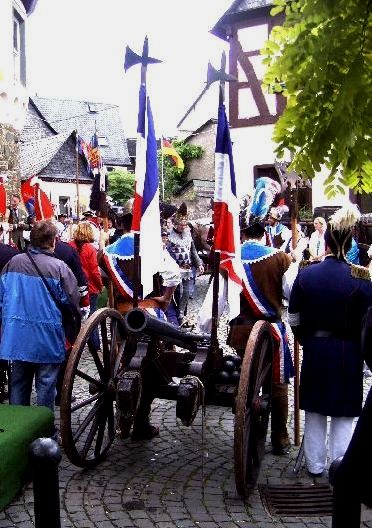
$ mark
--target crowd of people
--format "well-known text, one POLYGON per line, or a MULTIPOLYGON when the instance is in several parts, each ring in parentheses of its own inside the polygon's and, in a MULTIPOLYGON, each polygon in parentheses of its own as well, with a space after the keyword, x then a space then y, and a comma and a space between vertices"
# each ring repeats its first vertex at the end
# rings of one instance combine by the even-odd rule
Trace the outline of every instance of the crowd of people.
MULTIPOLYGON (((288 321, 303 349, 300 389, 300 406, 305 412, 305 458, 310 475, 317 476, 323 472, 327 463, 326 437, 327 417, 331 417, 329 462, 344 453, 350 440, 353 420, 360 413, 362 404, 363 358, 360 342, 361 322, 372 301, 372 283, 368 269, 358 265, 358 250, 352 231, 359 214, 353 207, 338 210, 328 222, 319 216, 314 219, 314 232, 307 239, 298 224, 296 245, 292 240, 292 231, 281 222, 284 208, 277 206, 257 215, 251 208, 241 221, 241 261, 243 273, 239 316, 231 320, 228 344, 243 357, 246 343, 255 322, 262 319, 271 323, 275 345, 271 408, 271 439, 273 454, 287 454, 291 444, 287 429, 288 407, 288 385, 294 372, 283 307, 285 300, 288 307, 288 321)), ((59 403, 61 380, 68 351, 72 344, 67 341, 62 322, 61 305, 71 305, 80 311, 83 321, 97 309, 97 300, 104 287, 104 277, 113 279, 116 306, 124 306, 133 300, 134 260, 134 244, 131 229, 133 201, 128 201, 119 222, 103 229, 102 218, 87 210, 77 224, 61 213, 57 219, 37 222, 22 210, 19 196, 13 195, 9 213, 2 226, 3 241, 0 245, 0 306, 1 326, 0 359, 3 373, 11 363, 9 403, 30 405, 33 379, 35 383, 37 404, 52 408, 59 403)), ((162 207, 161 225, 163 265, 158 277, 154 277, 154 289, 151 295, 153 313, 179 327, 188 327, 187 308, 197 274, 204 274, 205 267, 196 249, 185 205, 162 207)), ((149 420, 151 401, 141 403, 132 434, 133 439, 151 438, 160 432, 149 420)), ((97 330, 87 343, 92 351, 100 351, 100 337, 97 330)), ((204 303, 199 316, 200 330, 210 329, 202 313, 212 309, 204 303)), ((213 229, 207 234, 213 255, 213 229)))

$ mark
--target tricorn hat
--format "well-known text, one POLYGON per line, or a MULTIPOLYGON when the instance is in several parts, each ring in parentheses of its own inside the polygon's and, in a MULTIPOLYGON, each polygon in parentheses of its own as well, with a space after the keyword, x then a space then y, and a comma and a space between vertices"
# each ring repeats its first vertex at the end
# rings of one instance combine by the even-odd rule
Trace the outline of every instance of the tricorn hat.
POLYGON ((90 210, 87 210, 85 211, 81 214, 85 217, 91 217, 95 216, 95 213, 94 212, 90 210))

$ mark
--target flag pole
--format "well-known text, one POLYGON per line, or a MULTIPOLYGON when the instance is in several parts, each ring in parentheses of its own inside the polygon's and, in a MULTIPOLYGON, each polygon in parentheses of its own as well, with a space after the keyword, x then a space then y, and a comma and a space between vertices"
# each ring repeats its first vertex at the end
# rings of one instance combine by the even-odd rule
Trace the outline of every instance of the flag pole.
POLYGON ((75 130, 76 138, 76 191, 77 195, 76 208, 76 214, 78 221, 79 219, 80 204, 79 191, 79 147, 78 136, 78 132, 79 131, 75 130))
POLYGON ((163 135, 161 135, 161 172, 162 190, 162 200, 164 201, 165 192, 164 191, 164 161, 163 142, 163 135))
MULTIPOLYGON (((295 372, 294 377, 294 442, 296 446, 300 446, 300 419, 299 396, 299 344, 296 338, 294 340, 294 368, 295 372)), ((292 251, 296 248, 298 240, 297 222, 298 206, 298 178, 291 190, 291 221, 292 243, 292 251)))
MULTIPOLYGON (((141 57, 127 46, 125 55, 124 68, 125 72, 131 67, 137 64, 141 64, 141 81, 140 86, 145 88, 145 95, 146 93, 146 84, 147 68, 148 64, 160 63, 161 61, 152 57, 149 57, 148 52, 148 37, 145 36, 142 53, 141 57)), ((139 293, 141 277, 140 260, 140 223, 137 225, 135 230, 132 223, 132 228, 134 232, 134 269, 133 292, 133 306, 136 307, 138 306, 139 293)), ((148 104, 147 97, 145 101, 146 109, 148 104)), ((133 206, 136 208, 136 198, 133 206)))
MULTIPOLYGON (((218 309, 219 287, 220 262, 221 256, 219 251, 214 251, 213 266, 213 286, 212 309, 211 343, 211 349, 213 352, 214 359, 216 362, 219 348, 218 335, 218 309)), ((225 98, 225 79, 222 75, 219 81, 219 106, 223 105, 225 98)), ((226 55, 223 51, 221 59, 221 72, 225 73, 226 63, 226 55)))
MULTIPOLYGON (((140 233, 136 232, 134 235, 134 273, 133 296, 133 306, 134 308, 138 307, 139 295, 141 276, 140 249, 140 233)), ((141 64, 141 79, 140 84, 146 87, 147 67, 147 62, 143 61, 141 64)), ((142 56, 147 58, 148 54, 148 39, 146 35, 143 46, 143 52, 142 56)))

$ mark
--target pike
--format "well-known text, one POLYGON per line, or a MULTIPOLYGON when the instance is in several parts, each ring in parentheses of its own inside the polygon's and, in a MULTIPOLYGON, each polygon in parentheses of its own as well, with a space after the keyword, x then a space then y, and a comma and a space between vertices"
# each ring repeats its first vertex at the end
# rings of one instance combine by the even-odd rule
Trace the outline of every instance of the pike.
MULTIPOLYGON (((124 69, 126 73, 132 66, 139 64, 141 65, 141 87, 143 87, 145 92, 145 103, 146 107, 144 117, 145 120, 148 114, 146 91, 147 66, 150 64, 157 64, 163 62, 160 60, 149 56, 148 38, 146 35, 143 45, 142 55, 136 54, 128 45, 126 48, 124 63, 124 69)), ((139 287, 141 276, 140 262, 139 258, 140 250, 140 234, 139 230, 142 211, 142 199, 135 200, 139 197, 135 195, 134 209, 133 214, 133 219, 136 224, 136 229, 133 229, 133 222, 132 225, 132 229, 134 232, 134 274, 133 297, 133 306, 138 307, 139 287)), ((143 165, 144 160, 141 160, 142 164, 142 169, 146 175, 147 165, 147 158, 145 162, 146 166, 143 165)), ((145 175, 141 174, 143 177, 143 182, 145 185, 145 175)), ((160 218, 159 220, 159 236, 160 234, 160 218)), ((139 122, 140 120, 140 109, 139 111, 139 122)), ((138 181, 136 178, 136 188, 138 181)), ((145 189, 142 189, 143 194, 145 189)))
MULTIPOLYGON (((217 351, 219 350, 217 330, 218 330, 218 309, 219 287, 219 278, 221 258, 221 252, 214 250, 213 267, 213 289, 212 312, 211 341, 211 349, 215 351, 215 361, 217 358, 217 351)), ((225 82, 233 82, 237 80, 232 76, 226 73, 225 69, 226 67, 226 55, 223 51, 221 58, 221 66, 220 70, 217 70, 208 62, 207 81, 207 89, 215 82, 219 82, 219 108, 224 104, 225 96, 225 82)), ((215 238, 217 234, 217 227, 215 224, 215 238)))
POLYGON ((215 69, 210 62, 208 64, 206 85, 196 99, 192 104, 185 114, 181 119, 177 125, 178 129, 185 120, 192 110, 194 110, 197 104, 213 83, 217 81, 224 83, 237 81, 237 79, 230 75, 225 72, 226 62, 226 56, 224 51, 221 60, 221 66, 220 70, 215 69))

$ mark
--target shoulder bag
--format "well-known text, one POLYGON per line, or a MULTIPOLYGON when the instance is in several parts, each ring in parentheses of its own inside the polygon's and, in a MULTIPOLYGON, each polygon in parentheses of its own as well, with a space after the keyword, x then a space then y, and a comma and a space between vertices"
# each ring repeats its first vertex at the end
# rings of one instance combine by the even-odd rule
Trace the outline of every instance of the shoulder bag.
POLYGON ((32 263, 38 274, 42 278, 43 282, 50 294, 58 309, 60 310, 62 318, 62 325, 64 329, 66 338, 71 345, 74 343, 79 333, 81 326, 81 316, 79 310, 70 302, 66 304, 59 301, 50 287, 46 279, 40 270, 35 261, 31 256, 29 252, 26 252, 26 254, 32 263))

